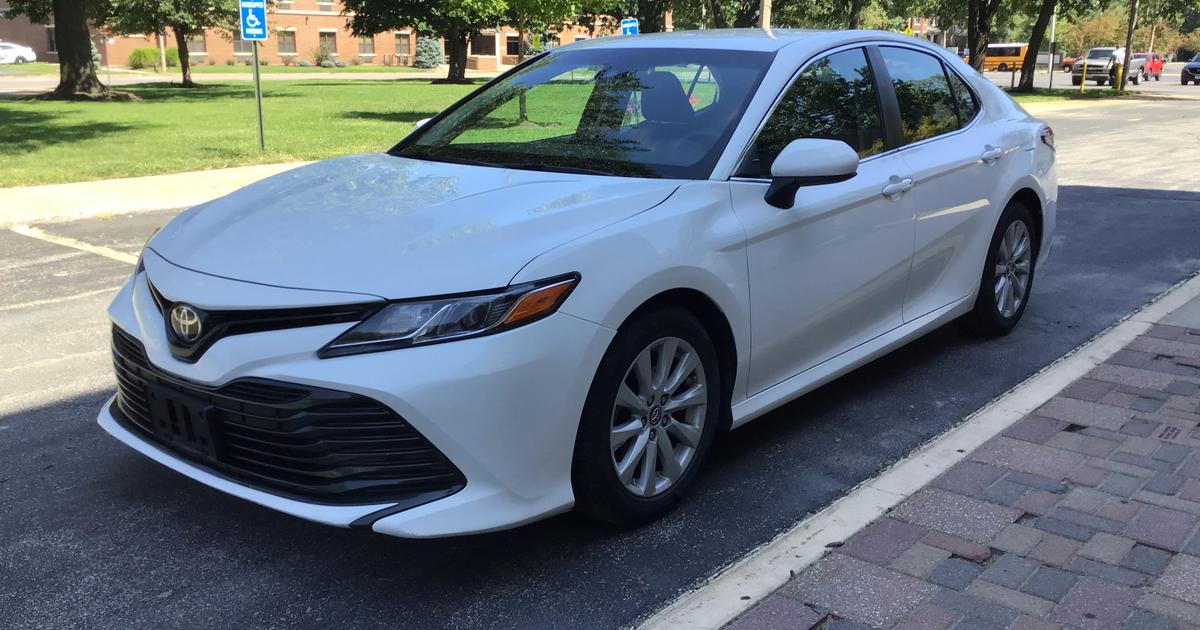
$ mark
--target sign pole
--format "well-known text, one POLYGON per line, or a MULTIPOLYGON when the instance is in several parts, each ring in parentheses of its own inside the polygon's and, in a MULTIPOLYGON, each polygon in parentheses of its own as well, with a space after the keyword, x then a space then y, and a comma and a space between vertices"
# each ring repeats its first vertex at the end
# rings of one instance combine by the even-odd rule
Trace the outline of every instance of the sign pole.
POLYGON ((262 98, 258 47, 258 43, 256 40, 253 44, 253 54, 255 95, 257 107, 258 137, 260 151, 265 151, 264 131, 262 105, 262 98))

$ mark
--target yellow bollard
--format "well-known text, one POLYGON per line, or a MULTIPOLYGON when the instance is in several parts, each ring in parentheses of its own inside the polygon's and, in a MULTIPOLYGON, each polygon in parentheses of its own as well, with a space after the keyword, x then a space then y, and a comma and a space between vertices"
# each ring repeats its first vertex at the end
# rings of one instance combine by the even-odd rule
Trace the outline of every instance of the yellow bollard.
POLYGON ((1087 61, 1086 56, 1083 61, 1082 72, 1082 78, 1079 89, 1080 93, 1084 93, 1087 79, 1087 61))
POLYGON ((1118 63, 1115 67, 1115 72, 1113 85, 1113 89, 1120 89, 1121 83, 1121 79, 1123 72, 1123 64, 1118 63))

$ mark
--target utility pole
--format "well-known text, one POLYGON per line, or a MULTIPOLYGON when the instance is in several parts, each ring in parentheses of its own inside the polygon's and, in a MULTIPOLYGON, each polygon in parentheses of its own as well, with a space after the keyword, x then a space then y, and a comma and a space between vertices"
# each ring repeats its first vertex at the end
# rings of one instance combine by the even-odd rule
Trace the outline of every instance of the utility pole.
POLYGON ((761 25, 763 29, 768 30, 771 28, 771 4, 772 0, 761 0, 761 25))
POLYGON ((1125 90, 1133 58, 1133 43, 1140 0, 1131 0, 1125 48, 1125 56, 1121 73, 1119 88, 1120 92, 1125 90))
POLYGON ((160 61, 160 71, 164 73, 167 71, 167 62, 165 48, 165 38, 163 33, 159 32, 157 35, 157 43, 159 51, 160 61))
POLYGON ((1049 88, 1053 89, 1053 82, 1054 70, 1056 66, 1056 35, 1057 5, 1052 15, 1050 27, 1049 62, 1048 72, 1049 70, 1049 88))

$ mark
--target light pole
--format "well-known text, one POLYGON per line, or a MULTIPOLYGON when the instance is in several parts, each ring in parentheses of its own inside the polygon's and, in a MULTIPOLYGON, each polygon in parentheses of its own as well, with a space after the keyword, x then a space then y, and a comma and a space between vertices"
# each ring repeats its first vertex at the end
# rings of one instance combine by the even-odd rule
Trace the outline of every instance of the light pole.
POLYGON ((1051 20, 1050 31, 1049 62, 1049 88, 1053 89, 1053 79, 1056 62, 1055 56, 1056 52, 1056 33, 1057 7, 1055 7, 1051 20))
POLYGON ((769 30, 771 27, 771 0, 761 0, 761 25, 763 29, 769 30))

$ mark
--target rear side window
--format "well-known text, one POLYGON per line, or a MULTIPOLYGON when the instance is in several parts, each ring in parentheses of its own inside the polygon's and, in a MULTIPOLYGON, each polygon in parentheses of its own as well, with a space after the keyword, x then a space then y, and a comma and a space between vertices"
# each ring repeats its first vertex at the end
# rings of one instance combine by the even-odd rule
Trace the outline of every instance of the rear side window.
POLYGON ((900 112, 904 144, 916 142, 956 130, 959 125, 957 104, 941 62, 934 56, 906 48, 880 47, 880 51, 887 71, 894 85, 900 112))
POLYGON ((979 111, 979 105, 977 99, 965 83, 958 75, 951 71, 947 71, 957 106, 958 113, 960 121, 960 126, 966 126, 976 115, 979 111))
POLYGON ((856 150, 862 158, 884 151, 884 138, 877 93, 872 73, 864 49, 852 49, 831 54, 810 64, 798 77, 785 94, 759 134, 740 174, 752 176, 769 176, 772 163, 785 146, 795 139, 814 138, 841 140, 856 150))

